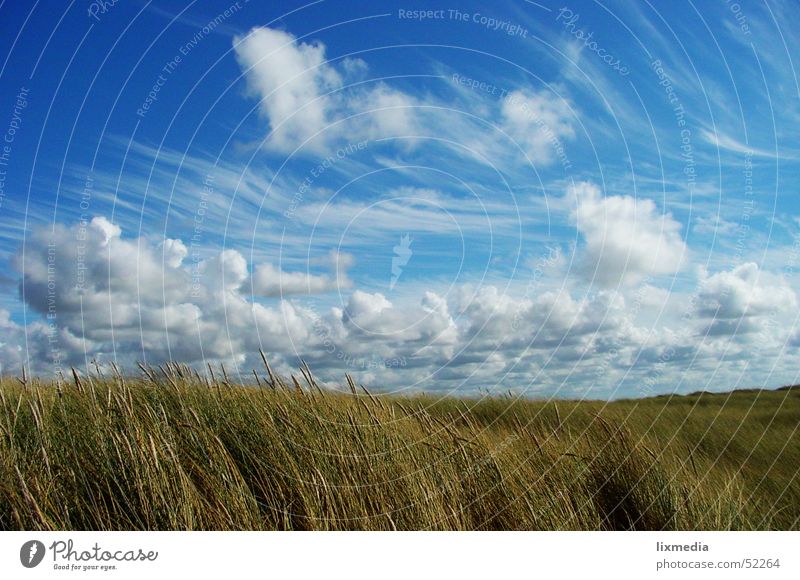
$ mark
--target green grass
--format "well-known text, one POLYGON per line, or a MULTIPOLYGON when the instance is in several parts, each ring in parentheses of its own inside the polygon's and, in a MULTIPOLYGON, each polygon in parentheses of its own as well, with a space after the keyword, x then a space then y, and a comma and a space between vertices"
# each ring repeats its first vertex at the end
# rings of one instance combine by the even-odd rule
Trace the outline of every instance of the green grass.
POLYGON ((373 396, 352 385, 353 394, 322 392, 307 372, 302 387, 262 381, 260 388, 232 385, 224 376, 208 383, 178 364, 136 379, 93 376, 58 385, 11 378, 0 379, 0 529, 77 530, 293 529, 435 530, 780 529, 800 528, 800 436, 800 389, 678 396, 611 402, 542 402, 497 398, 480 400, 373 396))

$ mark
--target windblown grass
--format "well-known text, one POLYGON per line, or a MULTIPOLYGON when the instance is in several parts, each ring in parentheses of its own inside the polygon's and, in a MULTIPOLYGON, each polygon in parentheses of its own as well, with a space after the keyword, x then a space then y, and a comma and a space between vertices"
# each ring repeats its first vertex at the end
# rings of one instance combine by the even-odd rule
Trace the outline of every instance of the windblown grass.
POLYGON ((232 385, 225 375, 206 382, 184 366, 173 364, 159 370, 146 369, 142 378, 86 376, 58 385, 6 378, 0 380, 0 529, 73 530, 328 529, 407 530, 542 529, 546 530, 671 529, 798 529, 800 522, 800 436, 800 392, 796 389, 709 394, 612 402, 539 402, 498 398, 479 401, 425 397, 381 397, 352 386, 353 394, 323 392, 305 368, 303 385, 271 377, 256 387, 232 385))

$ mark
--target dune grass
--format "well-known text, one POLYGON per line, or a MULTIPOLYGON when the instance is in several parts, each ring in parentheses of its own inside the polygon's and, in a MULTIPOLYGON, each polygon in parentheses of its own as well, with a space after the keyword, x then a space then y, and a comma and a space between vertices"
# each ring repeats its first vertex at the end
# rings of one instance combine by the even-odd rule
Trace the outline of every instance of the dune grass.
POLYGON ((350 382, 353 393, 325 392, 305 368, 302 380, 260 379, 259 387, 234 385, 223 376, 207 382, 182 365, 170 364, 161 369, 145 369, 142 378, 84 376, 64 385, 5 378, 0 380, 0 529, 71 530, 484 530, 553 530, 798 529, 800 525, 800 436, 800 389, 664 397, 616 402, 543 402, 500 398, 480 399, 374 396, 350 382))

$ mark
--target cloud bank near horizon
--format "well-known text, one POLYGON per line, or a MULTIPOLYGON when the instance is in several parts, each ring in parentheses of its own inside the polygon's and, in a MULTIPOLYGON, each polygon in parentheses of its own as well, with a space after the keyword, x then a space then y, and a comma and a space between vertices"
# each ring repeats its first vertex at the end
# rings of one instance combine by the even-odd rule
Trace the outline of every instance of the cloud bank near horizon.
MULTIPOLYGON (((154 43, 140 60, 124 60, 141 48, 141 38, 118 38, 127 50, 99 50, 103 34, 86 35, 87 54, 108 54, 84 99, 72 103, 73 91, 58 91, 57 122, 45 122, 39 146, 29 145, 23 130, 49 117, 47 83, 38 80, 15 118, 14 162, 24 169, 1 176, 0 258, 9 264, 0 276, 0 373, 42 373, 112 361, 134 373, 137 363, 185 362, 199 369, 219 364, 248 381, 263 349, 280 373, 292 373, 302 359, 331 387, 347 374, 385 391, 500 392, 603 398, 796 382, 800 342, 800 285, 794 274, 800 253, 800 208, 791 194, 800 172, 791 129, 800 119, 800 89, 787 53, 800 39, 791 29, 779 44, 769 14, 754 6, 747 13, 752 39, 731 25, 727 7, 705 14, 710 31, 666 8, 665 19, 652 6, 616 8, 607 13, 587 6, 570 23, 538 5, 494 7, 516 35, 503 35, 470 21, 411 22, 389 12, 334 24, 311 6, 265 24, 261 14, 236 10, 178 61, 170 42, 154 43), (158 86, 158 93, 131 129, 126 113, 158 86), (616 68, 599 57, 600 50, 618 60, 616 68), (120 95, 102 116, 106 95, 120 95), (8 195, 26 189, 28 200, 8 195)), ((51 80, 52 56, 47 52, 39 79, 51 80)), ((183 29, 207 21, 201 13, 178 22, 183 29)), ((66 70, 63 87, 82 87, 66 70)), ((775 15, 789 14, 783 2, 775 2, 775 15)))

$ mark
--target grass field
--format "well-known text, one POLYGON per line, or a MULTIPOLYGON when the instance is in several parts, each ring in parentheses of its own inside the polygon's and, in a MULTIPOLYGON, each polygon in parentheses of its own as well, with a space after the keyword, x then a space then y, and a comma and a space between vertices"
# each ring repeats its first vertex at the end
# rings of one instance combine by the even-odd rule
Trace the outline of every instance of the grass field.
POLYGON ((146 369, 141 378, 87 376, 59 385, 12 378, 0 379, 0 529, 73 530, 326 529, 405 530, 543 529, 547 530, 800 529, 800 389, 687 395, 612 402, 541 402, 500 398, 478 400, 425 397, 379 397, 351 384, 353 393, 323 392, 306 371, 298 382, 261 378, 259 387, 233 385, 223 376, 205 382, 182 365, 169 365, 162 369, 146 369))

